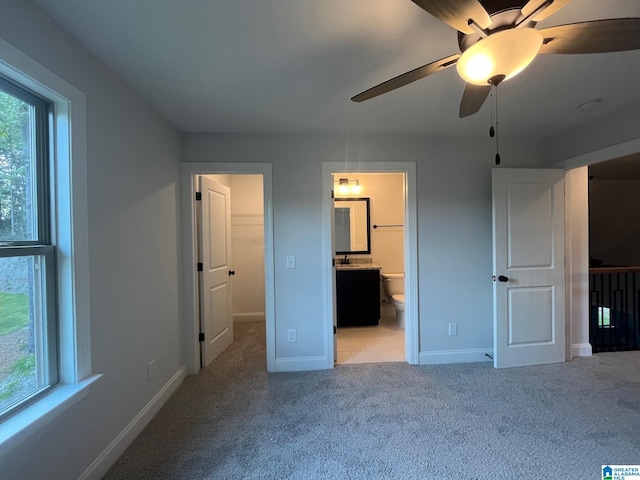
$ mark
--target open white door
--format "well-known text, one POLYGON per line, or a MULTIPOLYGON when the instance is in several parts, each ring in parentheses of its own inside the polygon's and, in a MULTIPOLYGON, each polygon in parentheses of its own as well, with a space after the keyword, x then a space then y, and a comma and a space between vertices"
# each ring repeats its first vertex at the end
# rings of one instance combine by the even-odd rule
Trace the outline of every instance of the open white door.
POLYGON ((493 176, 494 341, 494 366, 498 368, 564 362, 565 358, 564 212, 564 170, 514 169, 493 169, 493 176))
POLYGON ((206 366, 233 342, 233 326, 231 286, 231 276, 235 273, 230 268, 231 261, 230 200, 230 189, 204 176, 200 176, 201 205, 201 218, 200 259, 202 266, 200 285, 200 296, 201 332, 204 337, 201 343, 202 367, 206 366))

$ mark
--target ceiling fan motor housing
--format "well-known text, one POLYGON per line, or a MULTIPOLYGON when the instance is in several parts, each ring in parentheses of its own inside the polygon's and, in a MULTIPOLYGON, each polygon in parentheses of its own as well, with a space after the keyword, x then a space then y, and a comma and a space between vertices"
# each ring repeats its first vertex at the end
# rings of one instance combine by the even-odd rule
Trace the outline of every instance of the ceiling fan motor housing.
MULTIPOLYGON (((521 15, 521 9, 528 2, 525 0, 484 0, 480 2, 489 14, 493 23, 485 30, 490 34, 513 28, 521 15)), ((483 38, 480 34, 474 32, 469 34, 458 31, 458 42, 461 53, 463 52, 483 38)), ((529 21, 521 27, 534 28, 537 23, 533 21, 529 21)))

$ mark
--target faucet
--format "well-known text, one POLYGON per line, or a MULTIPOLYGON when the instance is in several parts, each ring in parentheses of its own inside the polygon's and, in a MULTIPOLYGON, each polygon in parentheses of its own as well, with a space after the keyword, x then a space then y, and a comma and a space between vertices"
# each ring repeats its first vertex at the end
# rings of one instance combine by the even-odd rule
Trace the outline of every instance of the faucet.
POLYGON ((344 258, 343 258, 341 263, 344 264, 350 264, 350 260, 347 257, 347 255, 345 255, 344 258))

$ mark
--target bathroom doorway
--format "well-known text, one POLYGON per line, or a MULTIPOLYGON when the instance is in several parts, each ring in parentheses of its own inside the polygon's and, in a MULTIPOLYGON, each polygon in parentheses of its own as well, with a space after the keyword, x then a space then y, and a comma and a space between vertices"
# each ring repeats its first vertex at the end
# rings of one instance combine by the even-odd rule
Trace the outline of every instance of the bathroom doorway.
POLYGON ((334 232, 336 253, 336 305, 337 325, 335 361, 336 365, 363 363, 405 362, 404 303, 404 196, 405 174, 398 172, 379 173, 343 172, 333 175, 335 210, 334 232), (363 307, 369 303, 369 311, 363 307))
MULTIPOLYGON (((337 264, 326 271, 327 312, 334 312, 326 321, 335 334, 327 343, 327 350, 333 353, 334 365, 406 361, 412 364, 418 364, 417 273, 417 238, 415 180, 415 163, 375 163, 359 163, 352 168, 347 164, 323 163, 323 184, 328 191, 324 204, 324 215, 327 265, 337 264), (351 202, 343 199, 366 199, 368 206, 368 239, 360 237, 352 242, 354 251, 345 250, 345 232, 337 232, 335 221, 335 206, 342 209, 351 202), (360 285, 366 282, 365 302, 370 303, 373 289, 379 306, 379 322, 376 312, 361 320, 344 313, 344 299, 361 294, 351 289, 344 295, 345 278, 348 283, 360 285), (399 315, 402 305, 394 304, 380 277, 380 273, 395 274, 394 286, 404 291, 404 315, 399 315), (336 235, 342 238, 342 247, 337 248, 335 241, 336 235), (353 282, 347 281, 353 274, 364 278, 353 282), (345 257, 349 264, 343 265, 345 257)), ((356 229, 357 222, 350 218, 349 222, 356 229)), ((364 306, 361 300, 357 300, 358 306, 364 306)), ((354 316, 361 317, 357 311, 354 316)))

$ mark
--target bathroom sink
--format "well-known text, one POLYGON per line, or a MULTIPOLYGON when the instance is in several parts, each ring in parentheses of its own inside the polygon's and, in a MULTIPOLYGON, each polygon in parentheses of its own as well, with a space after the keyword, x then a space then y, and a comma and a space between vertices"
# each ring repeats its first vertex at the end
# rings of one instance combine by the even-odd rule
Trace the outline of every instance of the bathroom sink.
POLYGON ((359 263, 343 264, 337 263, 336 268, 340 270, 378 270, 382 267, 380 267, 371 263, 359 263))

